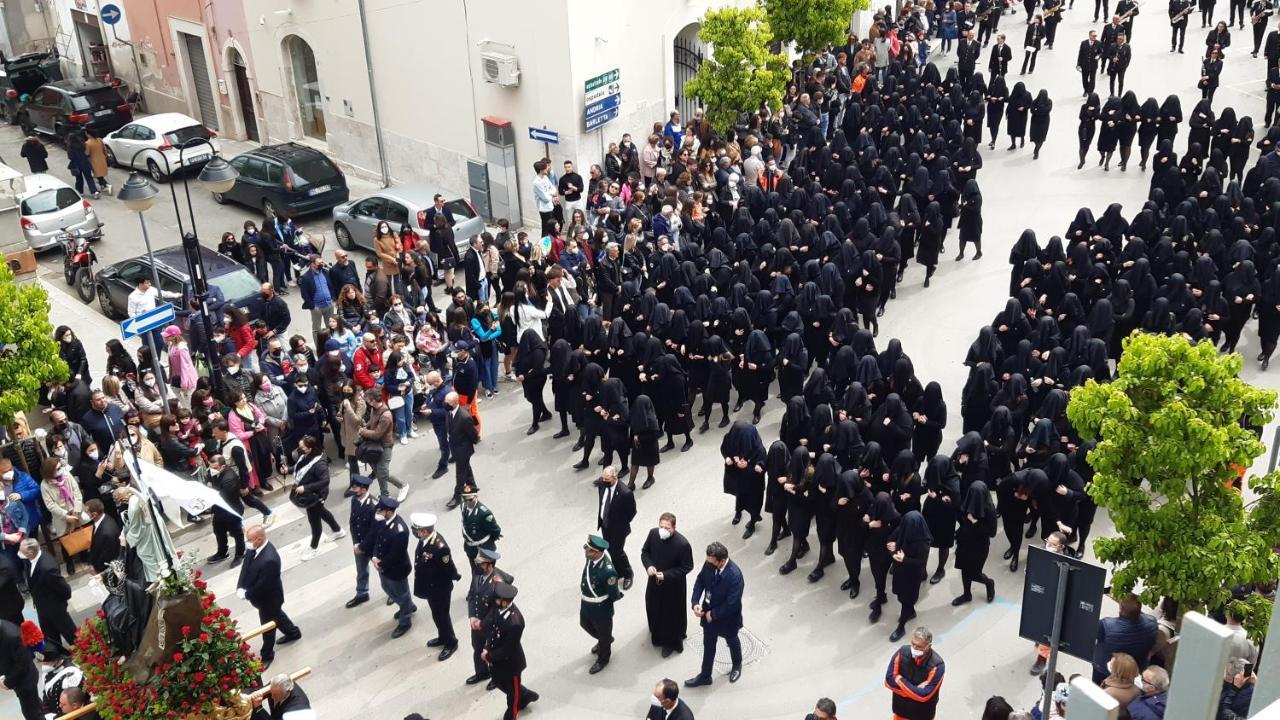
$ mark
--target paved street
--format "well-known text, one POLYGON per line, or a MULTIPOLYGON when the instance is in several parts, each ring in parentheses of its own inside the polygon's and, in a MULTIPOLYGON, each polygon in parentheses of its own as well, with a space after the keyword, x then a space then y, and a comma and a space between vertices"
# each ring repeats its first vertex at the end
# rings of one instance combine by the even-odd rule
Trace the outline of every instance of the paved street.
MULTIPOLYGON (((529 717, 642 718, 654 682, 665 676, 681 681, 696 674, 702 646, 694 620, 685 653, 664 661, 647 640, 641 580, 618 606, 613 663, 599 675, 589 676, 591 639, 577 626, 583 539, 595 529, 595 474, 572 472, 571 439, 553 441, 551 425, 527 438, 528 408, 515 384, 504 384, 500 397, 480 403, 485 432, 474 465, 484 500, 503 527, 501 567, 516 576, 517 602, 527 618, 525 684, 543 696, 529 717)), ((845 577, 839 563, 816 585, 804 581, 815 557, 806 556, 801 572, 778 576, 783 555, 763 557, 767 531, 743 542, 740 528, 729 525, 733 502, 721 493, 721 431, 711 430, 687 453, 664 453, 655 488, 636 492, 640 510, 627 551, 638 566, 640 543, 661 512, 673 511, 701 563, 701 548, 714 539, 724 541, 746 577, 743 677, 730 686, 726 650, 713 686, 681 692, 699 718, 802 718, 818 696, 831 696, 849 717, 887 717, 890 697, 882 685, 896 601, 878 625, 867 625, 869 592, 850 602, 837 587, 845 577)), ((1076 171, 1076 127, 1081 90, 1073 62, 1092 10, 1085 2, 1059 26, 1057 48, 1043 53, 1027 89, 1048 88, 1055 104, 1049 142, 1034 163, 1030 147, 1015 153, 986 149, 979 179, 985 198, 984 260, 954 263, 955 233, 949 237, 948 254, 928 290, 922 289, 923 269, 912 264, 882 322, 878 344, 900 337, 921 381, 940 380, 951 408, 942 452, 950 452, 959 433, 964 352, 976 334, 1004 305, 1010 246, 1024 227, 1034 227, 1042 244, 1065 228, 1079 206, 1089 203, 1098 215, 1110 202, 1120 202, 1130 218, 1147 194, 1149 175, 1138 171, 1136 148, 1128 173, 1092 167, 1076 171)), ((312 666, 315 674, 302 682, 322 718, 350 717, 356 707, 370 720, 397 720, 412 711, 430 718, 496 718, 502 714, 502 694, 462 684, 472 671, 464 626, 464 585, 454 590, 453 618, 463 643, 460 653, 441 665, 424 645, 434 634, 424 601, 411 634, 392 641, 394 622, 375 583, 374 601, 353 610, 343 609, 355 586, 349 539, 322 544, 320 557, 303 564, 299 558, 309 533, 301 512, 277 495, 280 519, 269 533, 284 557, 287 610, 305 636, 279 650, 273 672, 312 666)), ((949 603, 959 592, 959 573, 951 568, 943 584, 926 587, 918 609, 948 667, 939 718, 976 718, 989 695, 1002 694, 1017 708, 1027 708, 1037 697, 1036 683, 1027 673, 1034 649, 1016 636, 1023 575, 1010 573, 998 558, 1007 546, 1002 534, 994 541, 988 569, 998 586, 995 604, 974 603, 956 611, 949 603)), ((1141 98, 1178 93, 1188 116, 1198 97, 1195 87, 1204 33, 1192 24, 1186 55, 1169 55, 1164 6, 1145 4, 1137 26, 1128 85, 1141 98)), ((428 511, 441 515, 440 529, 460 556, 459 513, 445 511, 453 479, 427 480, 437 458, 430 430, 419 439, 394 449, 393 471, 413 487, 403 512, 428 511)), ((71 325, 84 339, 94 369, 103 367, 103 342, 116 334, 115 324, 73 297, 61 280, 59 255, 50 253, 40 264, 54 295, 53 323, 71 325)), ((1214 108, 1233 106, 1261 126, 1263 60, 1250 60, 1248 30, 1236 32, 1214 108)), ((143 252, 137 218, 118 201, 105 196, 94 204, 108 225, 98 256, 108 264, 143 252)), ((218 205, 192 183, 199 233, 207 246, 257 214, 245 208, 218 205)), ((254 611, 234 596, 235 574, 222 567, 212 572, 211 587, 245 627, 257 624, 254 611)), ((147 215, 152 239, 160 247, 178 242, 174 212, 166 195, 147 215)), ((1257 371, 1256 325, 1251 323, 1240 346, 1247 380, 1276 388, 1280 382, 1257 371)), ((0 129, 0 156, 18 167, 19 132, 6 126, 0 129)), ((758 429, 768 443, 777 437, 782 408, 772 400, 758 429)), ((328 505, 345 525, 344 474, 336 474, 328 505)), ((202 530, 182 536, 184 548, 208 556, 213 538, 202 530)), ((1002 20, 1021 64, 1022 14, 1002 20)), ((296 294, 289 297, 297 329, 306 332, 308 319, 296 294)), ((51 147, 50 166, 67 179, 62 150, 51 147)), ((323 216, 305 219, 307 228, 328 231, 332 251, 331 227, 323 216)), ((0 695, 0 717, 16 716, 11 694, 0 695)), ((1063 657, 1063 673, 1086 671, 1086 663, 1063 657)), ((73 600, 82 612, 90 611, 88 595, 80 590, 73 600)), ((1101 516, 1093 532, 1105 534, 1110 526, 1101 516)), ((127 176, 114 169, 111 179, 118 188, 127 176)), ((1177 151, 1186 148, 1186 126, 1178 136, 1177 151)), ((608 128, 610 138, 629 128, 608 128)), ((223 141, 229 156, 237 144, 223 141)), ((353 194, 366 187, 352 180, 353 194)))

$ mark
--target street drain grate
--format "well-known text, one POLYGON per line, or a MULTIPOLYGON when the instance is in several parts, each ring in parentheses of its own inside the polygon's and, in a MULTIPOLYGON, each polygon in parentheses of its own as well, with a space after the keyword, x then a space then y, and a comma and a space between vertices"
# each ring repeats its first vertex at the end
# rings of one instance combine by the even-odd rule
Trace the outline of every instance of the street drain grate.
MULTIPOLYGON (((768 646, 760 638, 744 627, 738 632, 742 648, 742 666, 750 665, 762 659, 768 652, 768 646)), ((717 671, 728 673, 732 666, 727 647, 723 642, 719 642, 717 649, 715 665, 717 671)))

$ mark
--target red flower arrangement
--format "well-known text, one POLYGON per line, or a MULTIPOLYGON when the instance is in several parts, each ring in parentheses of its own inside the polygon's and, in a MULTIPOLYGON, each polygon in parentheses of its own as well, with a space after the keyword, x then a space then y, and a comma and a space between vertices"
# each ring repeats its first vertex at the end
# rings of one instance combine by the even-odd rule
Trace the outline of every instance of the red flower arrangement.
POLYGON ((152 679, 139 684, 112 653, 104 612, 100 611, 81 626, 72 653, 84 676, 84 686, 96 700, 100 716, 106 720, 172 720, 197 713, 212 713, 216 707, 230 707, 241 689, 253 683, 261 671, 261 662, 240 639, 228 609, 220 607, 199 577, 199 571, 189 575, 181 568, 163 581, 163 594, 170 595, 192 592, 198 596, 204 613, 198 626, 183 626, 177 651, 154 667, 152 679))

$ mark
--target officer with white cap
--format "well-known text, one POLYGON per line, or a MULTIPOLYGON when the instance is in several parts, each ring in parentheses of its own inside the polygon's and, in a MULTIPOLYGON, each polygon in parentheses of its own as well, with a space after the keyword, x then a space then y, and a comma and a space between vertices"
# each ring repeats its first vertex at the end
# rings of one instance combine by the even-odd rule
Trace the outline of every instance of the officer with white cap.
POLYGON ((437 659, 443 661, 452 656, 458 647, 458 641, 452 625, 449 609, 454 583, 461 579, 447 542, 435 529, 437 522, 436 515, 429 513, 413 513, 410 517, 411 528, 418 541, 413 555, 415 574, 413 591, 415 596, 426 600, 437 629, 437 636, 426 643, 428 647, 443 647, 437 659))

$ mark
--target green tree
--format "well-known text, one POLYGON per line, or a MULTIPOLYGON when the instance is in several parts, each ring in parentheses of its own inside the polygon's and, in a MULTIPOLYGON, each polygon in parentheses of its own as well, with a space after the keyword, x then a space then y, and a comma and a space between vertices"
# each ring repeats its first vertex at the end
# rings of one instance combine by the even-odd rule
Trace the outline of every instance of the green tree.
POLYGON ((40 388, 45 382, 64 380, 68 375, 68 368, 59 356, 58 344, 52 337, 52 327, 48 317, 50 308, 46 290, 37 283, 16 284, 12 271, 4 264, 0 262, 0 423, 7 424, 12 421, 17 413, 28 411, 36 405, 40 388))
POLYGON ((711 57, 702 62, 693 78, 686 82, 684 89, 687 95, 699 98, 705 109, 708 122, 718 131, 724 132, 733 127, 743 112, 754 112, 762 103, 772 108, 780 107, 789 73, 786 58, 767 49, 774 40, 764 11, 757 7, 740 8, 726 7, 708 11, 701 24, 699 35, 700 40, 711 47, 711 57))
POLYGON ((801 53, 807 56, 822 50, 827 44, 838 45, 846 40, 853 12, 870 8, 870 0, 765 0, 764 7, 775 40, 785 43, 793 42, 801 53))
POLYGON ((1082 437, 1099 441, 1087 460, 1096 473, 1088 492, 1099 506, 1107 509, 1118 535, 1094 541, 1095 555, 1114 569, 1112 587, 1120 593, 1134 591, 1149 606, 1165 596, 1179 601, 1182 611, 1231 605, 1254 636, 1265 634, 1270 608, 1263 598, 1231 602, 1231 586, 1271 581, 1280 576, 1280 563, 1273 549, 1280 541, 1280 499, 1277 495, 1277 473, 1248 479, 1248 489, 1258 497, 1248 505, 1230 484, 1244 468, 1266 449, 1250 427, 1261 427, 1272 419, 1277 393, 1249 385, 1238 377, 1243 361, 1239 354, 1221 355, 1210 341, 1193 345, 1184 337, 1138 334, 1126 339, 1114 382, 1103 385, 1092 381, 1072 392, 1067 415, 1082 437))

